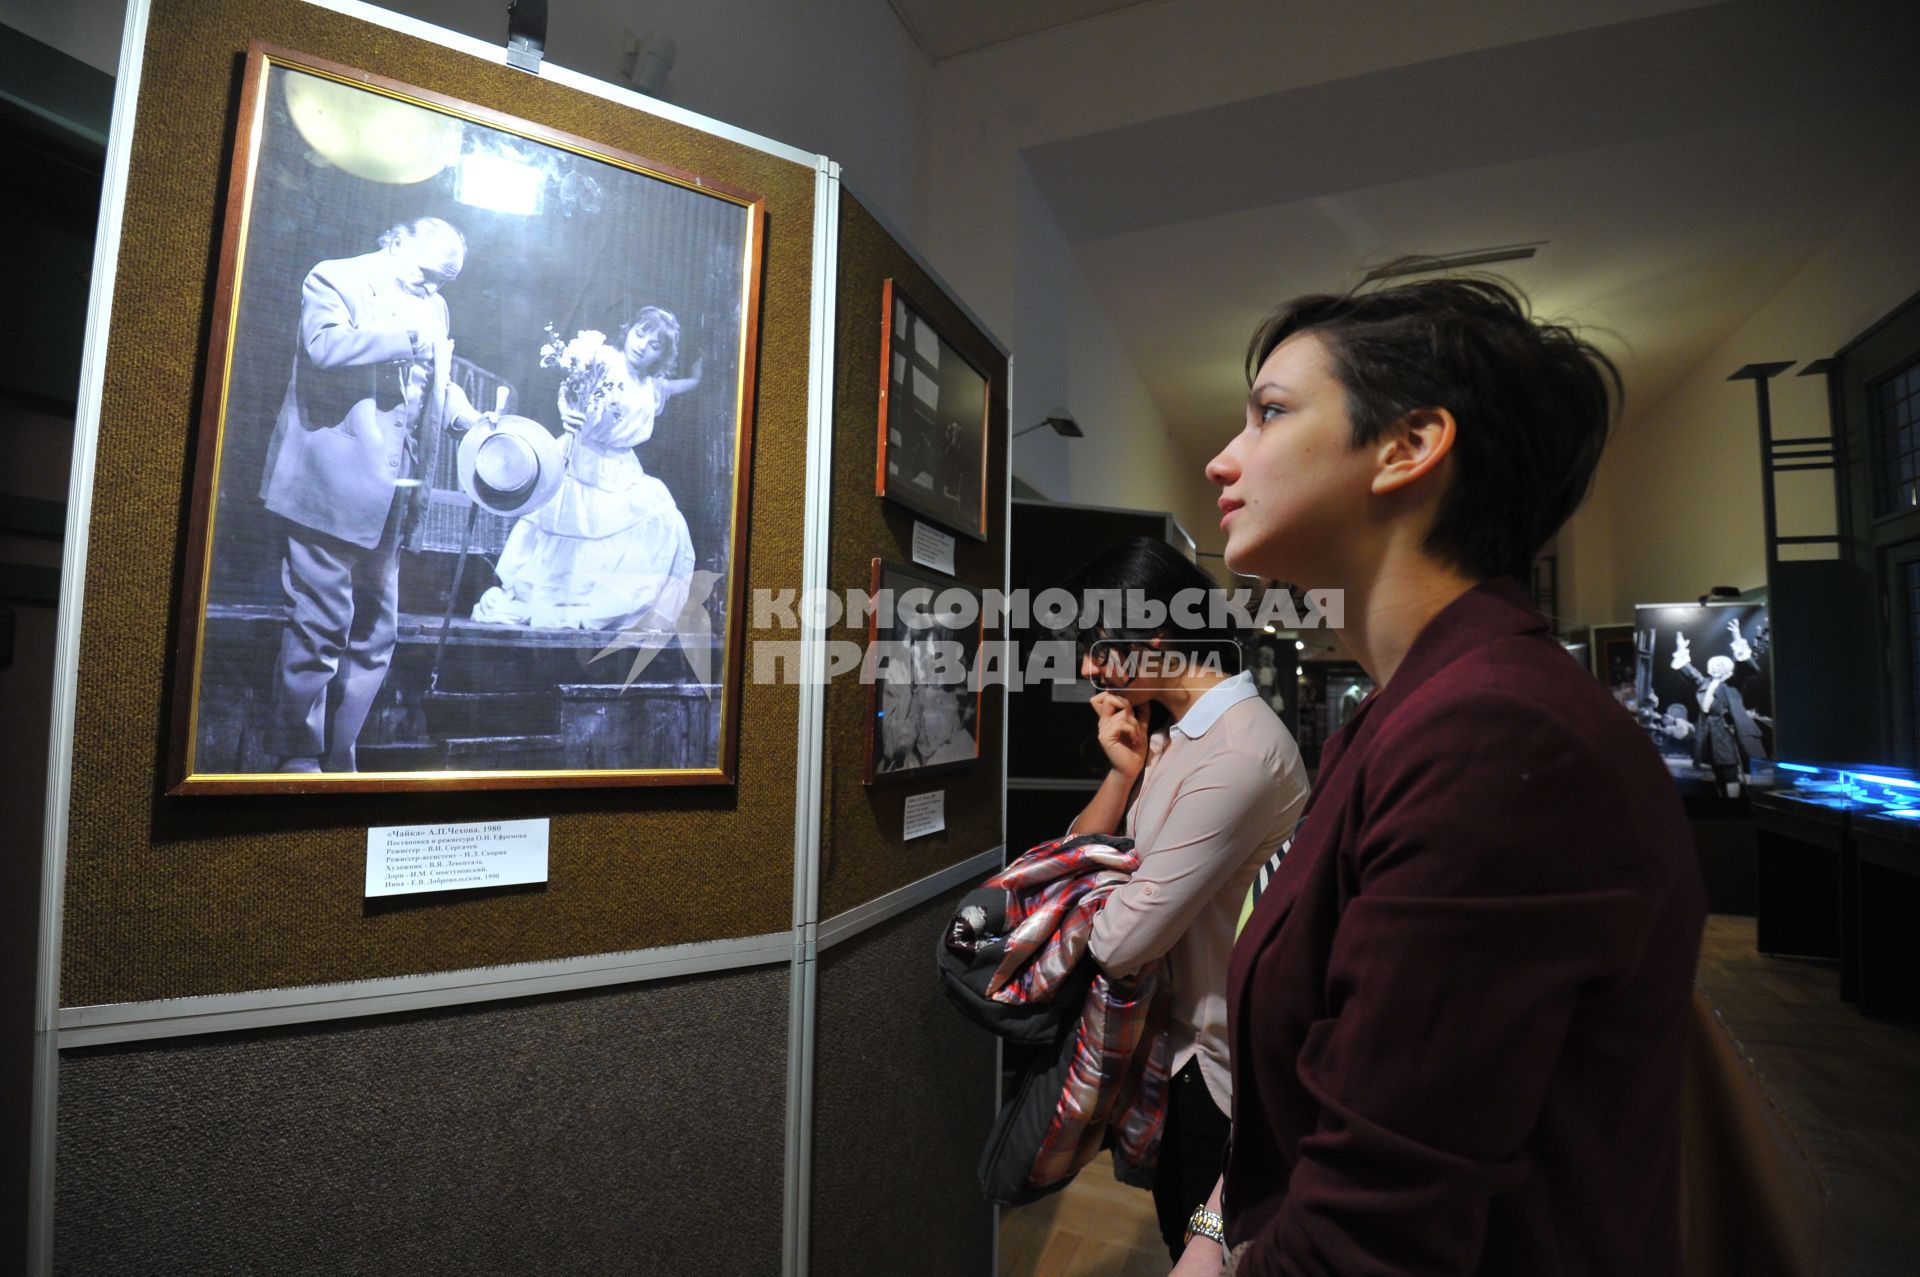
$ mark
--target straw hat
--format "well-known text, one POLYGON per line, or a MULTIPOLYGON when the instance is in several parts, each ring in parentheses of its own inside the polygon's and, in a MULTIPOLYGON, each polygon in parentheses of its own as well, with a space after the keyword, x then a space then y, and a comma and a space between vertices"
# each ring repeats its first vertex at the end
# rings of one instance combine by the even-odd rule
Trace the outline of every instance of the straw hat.
POLYGON ((457 459, 458 477, 462 489, 481 507, 495 514, 511 518, 527 515, 553 499, 566 465, 559 442, 536 420, 507 414, 494 423, 484 418, 461 439, 457 459))

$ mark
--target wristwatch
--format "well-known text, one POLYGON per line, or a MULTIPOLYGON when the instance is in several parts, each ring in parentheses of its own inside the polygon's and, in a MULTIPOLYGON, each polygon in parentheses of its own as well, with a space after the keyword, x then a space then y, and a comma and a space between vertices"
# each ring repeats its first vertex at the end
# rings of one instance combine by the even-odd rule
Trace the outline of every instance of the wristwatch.
POLYGON ((1224 1249, 1224 1224, 1221 1215, 1208 1209, 1204 1203, 1195 1209, 1189 1219, 1185 1235, 1184 1242, 1190 1242, 1197 1237, 1203 1237, 1213 1241, 1224 1249))

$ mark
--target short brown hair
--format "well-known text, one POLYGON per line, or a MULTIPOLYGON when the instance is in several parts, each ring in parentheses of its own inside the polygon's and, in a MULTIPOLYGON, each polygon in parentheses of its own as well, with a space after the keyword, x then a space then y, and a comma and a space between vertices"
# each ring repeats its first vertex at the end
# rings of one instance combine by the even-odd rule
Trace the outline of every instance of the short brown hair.
POLYGON ((1480 579, 1527 575, 1533 557, 1579 506, 1589 489, 1623 391, 1618 370, 1607 356, 1566 326, 1534 320, 1522 294, 1502 281, 1476 277, 1431 280, 1342 295, 1308 295, 1283 303, 1261 323, 1247 350, 1248 383, 1273 350, 1292 335, 1311 332, 1322 340, 1347 398, 1355 448, 1374 441, 1392 423, 1421 408, 1445 408, 1457 420, 1456 473, 1427 540, 1427 549, 1480 579))

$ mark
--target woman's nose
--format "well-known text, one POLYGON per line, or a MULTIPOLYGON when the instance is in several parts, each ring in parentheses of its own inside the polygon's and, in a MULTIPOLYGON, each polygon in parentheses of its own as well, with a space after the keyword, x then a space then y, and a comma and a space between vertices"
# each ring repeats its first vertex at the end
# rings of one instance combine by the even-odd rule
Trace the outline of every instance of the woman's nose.
POLYGON ((1238 472, 1231 455, 1231 444, 1213 457, 1205 467, 1205 475, 1215 486, 1224 488, 1236 478, 1238 472))

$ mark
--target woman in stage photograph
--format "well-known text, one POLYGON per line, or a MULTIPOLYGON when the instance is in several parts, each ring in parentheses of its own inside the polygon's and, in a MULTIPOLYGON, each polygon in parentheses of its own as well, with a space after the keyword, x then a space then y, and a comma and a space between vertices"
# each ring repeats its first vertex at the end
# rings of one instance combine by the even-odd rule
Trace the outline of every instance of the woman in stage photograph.
POLYGON ((619 630, 638 624, 647 629, 671 630, 687 598, 695 562, 687 524, 666 484, 646 472, 634 449, 652 437, 658 418, 672 398, 699 385, 702 372, 698 359, 687 377, 672 377, 679 352, 680 325, 672 312, 646 305, 633 318, 617 339, 578 356, 556 339, 548 346, 542 365, 569 367, 556 404, 566 431, 566 473, 553 500, 515 523, 495 569, 501 584, 485 593, 473 611, 474 620, 593 630, 619 630))

